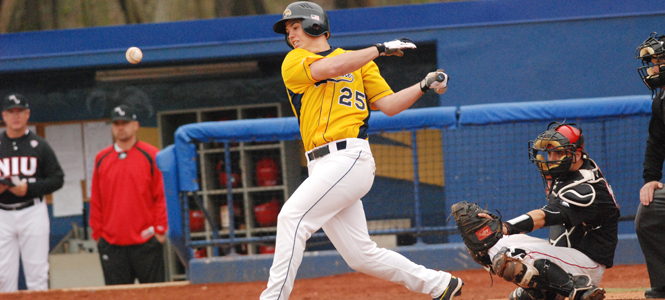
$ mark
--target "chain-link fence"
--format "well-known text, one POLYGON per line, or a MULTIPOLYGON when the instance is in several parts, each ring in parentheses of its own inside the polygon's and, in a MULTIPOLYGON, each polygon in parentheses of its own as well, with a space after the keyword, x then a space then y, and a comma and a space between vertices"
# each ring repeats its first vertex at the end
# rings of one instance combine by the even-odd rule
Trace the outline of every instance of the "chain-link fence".
MULTIPOLYGON (((588 108, 594 113, 570 111, 552 119, 532 121, 508 116, 505 122, 477 124, 461 124, 457 108, 440 115, 439 119, 452 118, 454 122, 427 123, 430 109, 417 109, 404 119, 397 118, 394 123, 383 123, 383 115, 375 124, 369 139, 377 168, 374 184, 370 192, 362 199, 371 236, 382 246, 443 243, 459 241, 454 221, 448 218, 450 205, 460 201, 470 201, 500 212, 506 219, 546 205, 542 179, 536 168, 528 159, 528 142, 546 130, 550 121, 576 123, 583 129, 586 150, 591 158, 597 162, 613 189, 624 217, 628 219, 636 213, 639 190, 642 185, 642 164, 646 143, 650 103, 649 98, 628 104, 640 106, 637 110, 599 112, 593 107, 588 108), (568 117, 575 114, 589 115, 589 117, 568 117)), ((261 246, 274 245, 276 227, 254 227, 256 215, 246 205, 254 205, 249 202, 235 202, 228 200, 241 193, 230 184, 230 188, 219 194, 217 206, 229 209, 229 214, 233 216, 233 208, 225 207, 232 202, 242 206, 242 220, 223 230, 219 218, 210 218, 210 235, 191 236, 188 230, 188 208, 206 209, 212 207, 200 201, 200 192, 180 192, 183 203, 184 230, 188 248, 214 247, 217 254, 234 253, 250 247, 256 248, 242 253, 264 253, 255 249, 261 246)), ((302 147, 294 147, 301 141, 294 139, 297 126, 280 137, 263 132, 247 137, 246 141, 274 140, 291 142, 284 144, 282 164, 292 159, 302 162, 302 147)), ((302 163, 288 165, 302 168, 294 175, 283 167, 281 180, 289 182, 283 202, 306 177, 306 168, 302 163)), ((323 232, 319 230, 308 242, 308 250, 332 249, 323 232)), ((232 147, 227 147, 227 156, 233 158, 232 147)), ((271 191, 259 189, 255 191, 268 195, 271 191)), ((220 140, 215 137, 208 140, 220 140)))

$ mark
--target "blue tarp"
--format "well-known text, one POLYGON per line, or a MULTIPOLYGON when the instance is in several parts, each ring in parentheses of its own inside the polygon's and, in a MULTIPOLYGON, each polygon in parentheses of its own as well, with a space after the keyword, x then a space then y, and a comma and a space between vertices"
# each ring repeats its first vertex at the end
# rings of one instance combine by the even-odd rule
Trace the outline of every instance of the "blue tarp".
POLYGON ((156 162, 163 175, 167 210, 168 223, 169 227, 168 234, 169 239, 174 247, 182 263, 186 266, 193 255, 192 250, 186 246, 186 241, 184 236, 182 210, 179 194, 178 173, 175 148, 172 144, 158 153, 156 157, 156 162))
POLYGON ((588 119, 592 118, 646 114, 651 114, 651 97, 645 96, 610 97, 604 98, 559 100, 504 103, 460 106, 459 125, 474 125, 493 124, 509 122, 556 120, 584 118, 588 119))

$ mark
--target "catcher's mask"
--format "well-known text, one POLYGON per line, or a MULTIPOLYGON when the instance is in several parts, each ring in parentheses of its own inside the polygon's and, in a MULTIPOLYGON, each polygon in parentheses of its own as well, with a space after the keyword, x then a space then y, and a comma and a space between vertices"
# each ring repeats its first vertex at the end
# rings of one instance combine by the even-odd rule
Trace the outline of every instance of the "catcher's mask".
POLYGON ((326 38, 330 37, 330 33, 329 22, 327 14, 318 4, 306 1, 300 1, 289 4, 283 12, 283 18, 275 23, 273 27, 274 32, 284 34, 286 42, 289 47, 293 48, 288 38, 288 34, 286 32, 286 21, 293 19, 301 19, 304 32, 311 36, 316 37, 326 34, 326 38))
POLYGON ((657 36, 656 32, 653 32, 644 42, 637 47, 635 55, 636 59, 640 59, 643 66, 637 69, 642 80, 645 84, 653 93, 655 89, 662 88, 665 84, 665 35, 657 36), (659 60, 655 65, 652 61, 653 57, 659 60), (654 71, 656 66, 658 67, 658 71, 654 71))
POLYGON ((576 161, 576 153, 579 149, 584 155, 584 140, 581 127, 574 123, 566 124, 555 122, 551 122, 548 126, 546 131, 542 133, 533 141, 529 141, 529 156, 531 162, 535 163, 543 178, 547 180, 551 179, 553 180, 569 171, 571 167, 576 161))

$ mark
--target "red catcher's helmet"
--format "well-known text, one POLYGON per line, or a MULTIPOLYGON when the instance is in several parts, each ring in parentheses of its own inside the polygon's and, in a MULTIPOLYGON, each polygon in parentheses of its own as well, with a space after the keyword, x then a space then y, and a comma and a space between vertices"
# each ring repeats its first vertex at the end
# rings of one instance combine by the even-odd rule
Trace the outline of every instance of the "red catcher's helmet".
POLYGON ((576 158, 575 153, 580 149, 585 155, 584 146, 584 138, 581 127, 574 123, 566 124, 555 122, 551 122, 548 126, 547 130, 539 135, 535 140, 529 142, 529 149, 530 161, 536 164, 542 176, 547 179, 554 179, 568 172, 572 164, 576 163, 576 158), (565 151, 565 155, 558 159, 550 159, 551 153, 565 151))
MULTIPOLYGON (((220 160, 217 165, 216 169, 218 173, 220 184, 222 189, 225 189, 227 186, 227 174, 225 171, 224 165, 223 161, 220 160)), ((233 172, 231 174, 231 182, 232 188, 234 188, 240 186, 241 182, 241 176, 239 173, 233 172)))
POLYGON ((263 227, 270 226, 274 226, 277 224, 280 207, 279 201, 277 198, 273 198, 271 201, 254 207, 255 218, 258 225, 263 227))
POLYGON ((280 174, 279 166, 275 160, 269 157, 265 157, 258 161, 256 165, 256 182, 257 186, 274 186, 279 184, 279 180, 280 174))
POLYGON ((190 232, 196 232, 204 230, 205 226, 205 219, 203 211, 197 210, 190 210, 189 213, 190 232))
POLYGON ((262 254, 274 254, 275 252, 275 246, 273 245, 259 245, 259 253, 262 254))

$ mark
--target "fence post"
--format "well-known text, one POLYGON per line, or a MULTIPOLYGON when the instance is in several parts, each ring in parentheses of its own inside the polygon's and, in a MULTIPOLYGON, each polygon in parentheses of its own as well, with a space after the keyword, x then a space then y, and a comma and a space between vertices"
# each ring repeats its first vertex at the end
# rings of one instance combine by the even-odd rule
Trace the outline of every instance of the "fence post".
POLYGON ((417 131, 412 129, 412 153, 413 161, 414 183, 414 208, 417 242, 416 240, 416 244, 422 244, 422 237, 421 233, 422 227, 422 220, 420 211, 419 186, 419 169, 417 147, 417 131))
MULTIPOLYGON (((225 147, 225 170, 227 178, 226 182, 227 196, 227 201, 229 224, 229 239, 232 245, 235 238, 235 229, 234 210, 234 206, 232 186, 232 177, 231 162, 230 143, 231 142, 227 141, 224 143, 225 147)), ((230 249, 230 255, 236 254, 235 247, 231 246, 230 249)))

